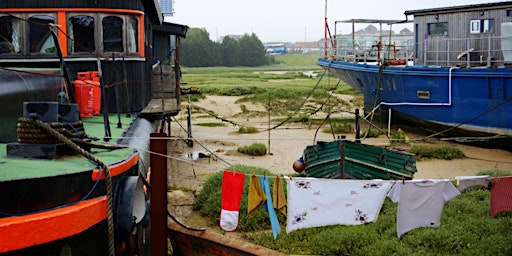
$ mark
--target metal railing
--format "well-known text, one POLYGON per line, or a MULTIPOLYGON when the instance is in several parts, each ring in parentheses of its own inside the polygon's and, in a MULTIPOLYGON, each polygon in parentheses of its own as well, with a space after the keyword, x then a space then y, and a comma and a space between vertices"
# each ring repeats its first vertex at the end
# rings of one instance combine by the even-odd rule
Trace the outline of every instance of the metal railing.
MULTIPOLYGON (((353 39, 346 36, 338 36, 335 40, 335 49, 329 49, 331 56, 336 56, 336 60, 356 63, 379 64, 385 62, 389 63, 394 60, 404 60, 396 63, 407 65, 439 66, 460 67, 492 67, 501 66, 505 64, 503 52, 501 48, 502 37, 487 35, 488 36, 457 39, 453 39, 442 36, 433 37, 415 44, 412 35, 393 35, 392 37, 378 36, 368 36, 353 39)), ((512 41, 512 36, 507 39, 512 41)))

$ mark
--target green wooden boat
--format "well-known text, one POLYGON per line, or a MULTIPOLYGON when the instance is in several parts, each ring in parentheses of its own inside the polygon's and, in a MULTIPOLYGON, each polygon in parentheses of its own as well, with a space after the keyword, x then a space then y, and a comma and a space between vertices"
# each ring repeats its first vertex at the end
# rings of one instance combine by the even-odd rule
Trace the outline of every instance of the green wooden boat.
POLYGON ((404 152, 379 146, 367 145, 346 140, 336 140, 331 142, 319 142, 315 145, 307 146, 303 154, 304 163, 306 167, 304 171, 307 177, 327 178, 370 179, 384 179, 389 180, 394 179, 398 180, 405 179, 412 179, 415 172, 417 172, 415 157, 411 154, 404 152))

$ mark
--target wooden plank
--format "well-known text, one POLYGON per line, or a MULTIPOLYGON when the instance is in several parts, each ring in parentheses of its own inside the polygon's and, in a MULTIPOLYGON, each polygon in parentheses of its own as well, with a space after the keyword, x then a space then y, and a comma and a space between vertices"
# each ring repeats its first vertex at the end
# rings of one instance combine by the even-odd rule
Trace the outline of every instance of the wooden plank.
POLYGON ((179 111, 180 110, 177 103, 177 99, 164 99, 164 104, 162 107, 162 99, 152 99, 149 103, 141 112, 141 114, 157 114, 172 115, 176 115, 179 111))

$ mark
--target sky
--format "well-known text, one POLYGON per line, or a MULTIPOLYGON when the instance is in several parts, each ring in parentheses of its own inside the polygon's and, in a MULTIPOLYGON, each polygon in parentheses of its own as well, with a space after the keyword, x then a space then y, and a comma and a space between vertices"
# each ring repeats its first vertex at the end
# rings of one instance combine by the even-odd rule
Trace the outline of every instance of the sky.
MULTIPOLYGON (((326 16, 332 34, 334 34, 334 22, 356 18, 365 19, 386 19, 401 20, 405 19, 404 11, 473 4, 489 3, 502 1, 484 0, 327 0, 327 9, 325 0, 258 0, 254 1, 242 0, 174 0, 174 17, 165 17, 165 21, 189 26, 191 28, 203 28, 207 30, 211 40, 215 41, 219 38, 228 35, 240 35, 253 33, 263 42, 292 42, 317 41, 324 37, 324 21, 326 16)), ((345 28, 337 24, 336 29, 338 33, 347 33, 351 31, 350 27, 345 28)))

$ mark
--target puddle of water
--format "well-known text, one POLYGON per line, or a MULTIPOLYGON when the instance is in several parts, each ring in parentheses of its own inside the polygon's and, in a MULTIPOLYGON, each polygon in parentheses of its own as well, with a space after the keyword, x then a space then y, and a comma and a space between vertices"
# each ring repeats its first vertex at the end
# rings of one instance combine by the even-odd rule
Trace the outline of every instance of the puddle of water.
POLYGON ((183 153, 182 157, 188 159, 190 159, 195 160, 201 158, 207 158, 208 156, 208 155, 202 152, 198 151, 192 151, 194 152, 189 152, 183 153))
POLYGON ((188 152, 183 154, 182 157, 185 158, 190 159, 194 159, 194 160, 199 158, 199 151, 195 151, 191 152, 188 152))

